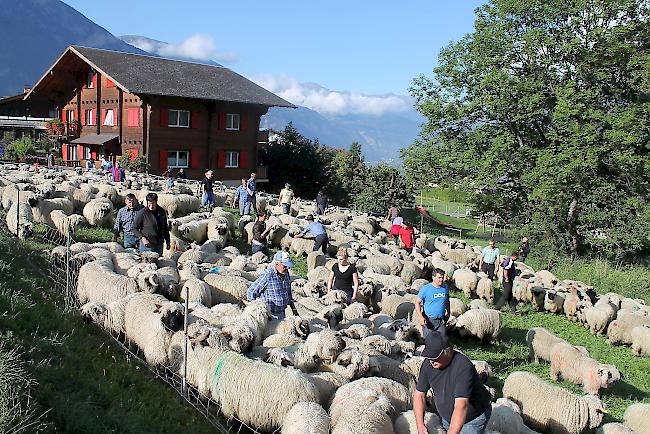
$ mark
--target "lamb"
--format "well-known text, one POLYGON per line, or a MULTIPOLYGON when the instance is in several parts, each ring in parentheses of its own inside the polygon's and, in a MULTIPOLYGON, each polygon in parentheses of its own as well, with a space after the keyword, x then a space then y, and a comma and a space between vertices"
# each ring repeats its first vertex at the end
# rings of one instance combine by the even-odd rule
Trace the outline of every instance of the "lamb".
POLYGON ((352 339, 357 339, 359 340, 367 337, 372 334, 372 330, 367 326, 363 324, 351 324, 346 327, 340 331, 341 335, 345 336, 352 339))
POLYGON ((466 312, 457 318, 455 327, 461 336, 473 336, 481 340, 488 338, 492 341, 495 341, 501 330, 502 321, 500 312, 492 309, 474 309, 466 312))
POLYGON ((124 315, 127 303, 137 292, 120 299, 107 304, 93 302, 89 302, 81 306, 80 310, 82 317, 99 325, 106 330, 117 335, 124 333, 124 315))
POLYGON ((266 328, 264 330, 262 338, 264 339, 275 334, 279 334, 304 338, 309 334, 310 330, 308 321, 298 316, 293 316, 280 320, 274 320, 268 321, 266 328))
POLYGON ((477 290, 478 278, 476 273, 466 268, 462 268, 454 271, 453 273, 452 280, 454 284, 458 290, 462 291, 467 298, 472 298, 472 294, 476 294, 477 290))
POLYGON ((314 402, 297 402, 286 414, 283 422, 281 434, 329 434, 329 416, 322 406, 314 402))
POLYGON ((541 270, 535 273, 536 279, 541 283, 543 287, 547 288, 551 288, 555 286, 558 282, 558 280, 550 271, 546 270, 541 270))
POLYGON ((385 313, 395 319, 408 319, 410 318, 415 307, 413 302, 403 296, 396 294, 392 294, 382 298, 381 305, 381 313, 385 313))
POLYGON ((73 235, 85 222, 84 217, 78 214, 74 214, 67 216, 62 210, 53 210, 50 214, 50 218, 53 223, 55 228, 64 236, 73 235))
POLYGON ((639 315, 629 315, 624 318, 616 319, 610 323, 607 329, 608 340, 612 344, 632 344, 632 337, 631 332, 635 327, 643 325, 650 325, 650 317, 639 315))
POLYGON ((650 325, 635 326, 631 331, 632 349, 632 353, 637 356, 643 356, 650 357, 650 325))
POLYGON ((228 238, 228 223, 223 221, 222 219, 209 219, 207 222, 207 238, 211 240, 215 241, 218 248, 222 248, 226 245, 228 238))
POLYGON ((268 364, 261 361, 254 361, 236 353, 227 352, 216 362, 211 390, 212 397, 221 405, 221 411, 226 418, 235 416, 244 423, 257 429, 269 432, 281 427, 287 414, 297 402, 319 402, 319 394, 315 385, 300 371, 268 364))
POLYGON ((337 335, 333 330, 326 329, 319 332, 313 333, 308 336, 306 341, 306 345, 309 349, 310 354, 316 355, 322 360, 328 360, 331 364, 345 347, 345 343, 342 338, 337 335))
POLYGON ((573 434, 578 434, 587 429, 594 429, 601 424, 606 408, 597 396, 590 395, 580 396, 558 386, 550 385, 529 372, 512 372, 504 382, 503 393, 504 397, 511 400, 521 407, 524 422, 533 428, 543 432, 555 432, 573 434))
MULTIPOLYGON (((417 434, 417 428, 413 409, 400 414, 395 420, 393 425, 395 434, 417 434)), ((440 417, 434 413, 425 412, 424 421, 426 427, 429 434, 445 434, 446 431, 442 427, 440 417)))
POLYGON ((626 410, 623 417, 623 424, 640 434, 650 432, 650 404, 646 403, 636 403, 629 406, 626 410))
POLYGON ((91 226, 106 227, 110 227, 112 217, 113 205, 110 200, 104 198, 92 200, 85 205, 83 209, 83 215, 91 226))
POLYGON ((22 240, 23 240, 30 236, 33 230, 33 221, 32 210, 28 204, 24 202, 13 202, 6 216, 6 222, 10 232, 22 240))
POLYGON ((554 345, 551 350, 550 378, 557 382, 560 377, 576 384, 582 384, 584 392, 590 394, 597 395, 600 388, 609 388, 620 380, 620 374, 617 368, 612 365, 604 365, 589 357, 584 355, 577 349, 567 343, 561 342, 554 345))
POLYGON ((183 309, 181 304, 168 301, 163 296, 152 294, 138 294, 128 300, 124 314, 124 330, 128 339, 134 343, 143 351, 146 361, 152 366, 166 366, 168 358, 168 350, 171 340, 172 334, 182 329, 184 321, 183 309))
POLYGON ((450 302, 450 311, 451 309, 450 315, 452 316, 457 317, 461 315, 466 312, 467 308, 464 303, 460 299, 451 297, 449 300, 450 302))
POLYGON ((207 218, 206 220, 195 220, 178 226, 178 233, 187 241, 202 244, 208 239, 208 222, 207 218))
POLYGON ((476 292, 480 299, 484 300, 490 303, 494 303, 494 289, 492 280, 485 276, 479 279, 476 289, 476 292))
MULTIPOLYGON (((551 350, 554 345, 558 343, 569 343, 564 340, 556 336, 546 329, 541 327, 537 327, 528 330, 526 337, 526 341, 529 349, 529 360, 539 363, 539 359, 551 362, 551 350)), ((584 356, 590 356, 586 348, 579 346, 574 347, 584 356)))
POLYGON ((524 424, 519 406, 507 399, 499 398, 496 402, 492 404, 492 413, 485 430, 493 432, 497 432, 501 434, 538 434, 526 427, 524 424))

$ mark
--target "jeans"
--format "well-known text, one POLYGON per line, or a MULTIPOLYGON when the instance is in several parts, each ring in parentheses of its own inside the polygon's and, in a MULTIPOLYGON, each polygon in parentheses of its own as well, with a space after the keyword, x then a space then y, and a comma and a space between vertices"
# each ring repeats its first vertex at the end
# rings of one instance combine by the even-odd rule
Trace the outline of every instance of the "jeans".
POLYGON ((205 207, 208 203, 212 208, 214 205, 214 192, 210 191, 206 191, 203 196, 202 205, 200 206, 205 207))
POLYGON ((155 252, 159 254, 160 255, 162 255, 163 249, 163 244, 157 245, 151 243, 148 247, 144 245, 142 241, 140 241, 139 246, 139 251, 142 252, 155 252))
POLYGON ((444 319, 428 319, 424 327, 422 327, 423 332, 423 336, 425 339, 431 333, 437 333, 441 335, 445 339, 447 339, 447 333, 445 321, 444 319))
POLYGON ((124 248, 137 248, 138 246, 139 239, 133 235, 124 233, 124 248))
POLYGON ((285 319, 286 315, 285 310, 286 310, 286 306, 280 307, 279 306, 270 304, 267 302, 267 306, 269 307, 269 313, 272 319, 281 320, 285 319))
POLYGON ((290 204, 281 204, 282 209, 282 213, 285 214, 290 214, 290 204))
POLYGON ((513 287, 513 281, 507 282, 504 279, 503 286, 501 295, 495 306, 495 310, 500 310, 503 305, 504 305, 507 301, 513 314, 516 310, 517 301, 513 299, 512 291, 513 287))
POLYGON ((495 264, 493 263, 489 263, 483 262, 482 271, 487 274, 490 279, 493 280, 494 278, 495 268, 495 264))
POLYGON ((323 215, 325 211, 325 206, 323 205, 318 205, 317 208, 317 214, 319 215, 323 215))
POLYGON ((251 202, 246 202, 243 206, 243 213, 242 210, 242 205, 240 205, 240 214, 243 215, 247 215, 251 213, 251 202))
POLYGON ((241 216, 245 215, 246 211, 247 202, 244 202, 240 201, 238 205, 239 209, 240 215, 241 216))
MULTIPOLYGON (((492 410, 491 405, 484 412, 472 420, 470 421, 466 421, 462 428, 460 432, 462 434, 484 434, 491 415, 492 410)), ((443 428, 448 431, 450 425, 450 421, 448 421, 441 417, 443 428)))
POLYGON ((261 251, 262 252, 266 255, 268 256, 268 250, 266 246, 253 243, 252 246, 252 253, 254 254, 261 251))
POLYGON ((322 249, 323 254, 327 254, 328 240, 328 238, 327 234, 322 234, 315 237, 315 242, 314 246, 313 251, 317 251, 320 249, 322 249))
POLYGON ((250 196, 249 194, 248 199, 248 201, 249 205, 252 209, 255 215, 257 214, 256 197, 257 196, 250 196))

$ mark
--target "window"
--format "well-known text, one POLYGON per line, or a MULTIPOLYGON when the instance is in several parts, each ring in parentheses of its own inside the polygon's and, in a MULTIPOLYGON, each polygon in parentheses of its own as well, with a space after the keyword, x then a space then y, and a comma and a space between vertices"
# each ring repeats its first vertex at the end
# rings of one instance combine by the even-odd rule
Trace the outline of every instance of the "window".
POLYGON ((190 112, 187 110, 177 110, 172 109, 168 110, 169 114, 168 125, 170 127, 182 127, 189 128, 190 122, 190 112))
POLYGON ((126 124, 130 127, 135 127, 139 126, 139 109, 137 108, 128 108, 128 124, 126 124))
POLYGON ((74 145, 68 145, 67 148, 67 160, 69 161, 74 160, 78 160, 78 147, 74 145))
POLYGON ((103 125, 106 126, 113 126, 115 125, 114 114, 114 110, 112 109, 106 109, 105 112, 105 116, 103 125))
POLYGON ((66 110, 65 117, 66 115, 66 123, 70 124, 73 120, 74 122, 74 111, 72 110, 66 110))
POLYGON ((239 130, 240 128, 240 114, 228 113, 226 115, 226 130, 239 130))
POLYGON ((94 88, 93 82, 94 74, 92 71, 89 71, 87 75, 86 87, 89 88, 94 88))
POLYGON ((85 125, 96 125, 95 113, 95 109, 87 109, 85 110, 84 111, 84 115, 85 125))
POLYGON ((239 166, 239 152, 237 151, 226 151, 225 154, 225 168, 238 168, 239 166))
POLYGON ((168 168, 188 168, 189 155, 189 151, 168 151, 168 159, 167 164, 168 168))
POLYGON ((86 146, 84 148, 83 146, 84 152, 84 159, 88 160, 89 159, 91 158, 91 152, 90 147, 86 146))

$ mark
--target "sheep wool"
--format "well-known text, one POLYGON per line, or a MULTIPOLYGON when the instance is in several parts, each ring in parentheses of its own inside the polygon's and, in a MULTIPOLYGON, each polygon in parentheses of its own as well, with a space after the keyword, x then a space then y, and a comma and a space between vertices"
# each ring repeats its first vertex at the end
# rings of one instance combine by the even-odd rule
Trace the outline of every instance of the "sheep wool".
POLYGON ((646 403, 636 403, 629 406, 626 410, 623 417, 623 424, 640 434, 650 432, 650 404, 646 403))
MULTIPOLYGON (((395 434, 418 434, 415 417, 413 410, 409 410, 400 414, 394 421, 394 430, 395 434)), ((425 412, 424 418, 424 422, 429 434, 445 434, 446 431, 443 429, 440 417, 436 413, 425 412)), ((502 433, 506 434, 510 433, 502 433)))
POLYGON ((338 418, 336 423, 332 420, 333 429, 331 434, 394 434, 393 428, 390 416, 394 410, 389 399, 373 390, 362 390, 354 397, 350 399, 344 410, 338 418))
POLYGON ((499 336, 501 329, 502 321, 500 312, 492 309, 471 309, 457 318, 456 324, 456 328, 461 336, 472 336, 482 340, 489 339, 493 342, 499 336))
POLYGON ((479 281, 477 277, 476 273, 466 268, 462 268, 454 271, 452 277, 452 281, 458 290, 462 291, 467 298, 472 298, 472 295, 477 293, 477 286, 479 281))
POLYGON ((579 396, 558 386, 552 385, 527 372, 513 372, 507 378, 504 384, 503 391, 504 397, 511 400, 520 406, 524 421, 528 426, 543 432, 554 432, 572 434, 578 434, 587 429, 593 429, 601 424, 605 407, 598 397, 591 395, 579 396))
MULTIPOLYGON (((551 350, 554 345, 558 343, 567 343, 565 340, 558 337, 546 329, 541 327, 537 327, 528 330, 526 337, 526 341, 529 349, 529 360, 539 363, 539 359, 551 362, 551 350)), ((584 347, 576 347, 583 355, 588 356, 590 355, 584 347)))
POLYGON ((62 210, 54 210, 50 213, 50 217, 53 223, 55 228, 64 236, 72 235, 82 226, 85 221, 84 217, 78 214, 74 214, 67 216, 62 210))
POLYGON ((485 276, 479 280, 476 288, 476 292, 479 298, 490 303, 494 303, 494 289, 492 280, 485 276))
POLYGON ((632 353, 637 356, 643 356, 650 357, 650 325, 643 325, 634 327, 631 332, 632 346, 632 353))
POLYGON ((635 327, 645 325, 650 325, 650 317, 632 314, 619 319, 616 319, 610 323, 607 329, 608 340, 612 344, 632 344, 632 337, 631 332, 635 327))
POLYGON ((526 427, 521 416, 521 409, 514 403, 507 399, 499 398, 496 403, 492 403, 492 413, 487 426, 487 431, 497 432, 501 434, 538 434, 526 427))
POLYGON ((621 423, 608 423, 599 427, 595 434, 637 434, 637 432, 628 427, 621 423))
POLYGON ((186 302, 186 294, 189 294, 187 298, 190 302, 194 302, 199 303, 207 307, 212 307, 212 294, 209 285, 199 279, 193 277, 186 280, 182 287, 179 297, 182 302, 186 302))
POLYGON ((329 434, 329 427, 330 423, 328 414, 320 404, 313 402, 298 402, 288 411, 283 422, 281 434, 329 434))
POLYGON ((235 276, 230 276, 212 273, 210 273, 205 276, 204 280, 210 287, 212 294, 212 301, 214 304, 221 303, 236 303, 241 304, 247 297, 246 292, 251 283, 246 278, 235 276))
POLYGON ((297 402, 319 402, 319 394, 317 388, 304 374, 297 370, 288 368, 284 368, 258 361, 254 361, 233 352, 228 352, 220 357, 213 372, 212 389, 212 397, 221 405, 224 418, 235 416, 245 423, 259 430, 272 431, 282 426, 287 414, 297 402))
POLYGON ((585 392, 596 395, 598 394, 600 388, 609 388, 620 380, 620 374, 617 368, 612 365, 604 365, 589 357, 584 355, 577 349, 568 343, 561 342, 554 345, 551 350, 551 357, 550 376, 554 381, 558 381, 560 377, 576 384, 582 384, 585 392))
POLYGON ((83 265, 79 271, 77 285, 77 296, 80 303, 84 304, 89 301, 107 304, 125 297, 129 294, 137 292, 139 288, 136 279, 121 275, 114 272, 112 260, 96 260, 83 265))
POLYGON ((91 226, 106 227, 110 227, 112 217, 113 205, 110 200, 104 198, 92 200, 85 205, 83 209, 83 215, 91 226))
POLYGON ((13 202, 8 210, 6 217, 6 223, 12 234, 19 237, 19 239, 26 239, 31 234, 33 225, 33 219, 32 210, 28 204, 24 202, 13 202))

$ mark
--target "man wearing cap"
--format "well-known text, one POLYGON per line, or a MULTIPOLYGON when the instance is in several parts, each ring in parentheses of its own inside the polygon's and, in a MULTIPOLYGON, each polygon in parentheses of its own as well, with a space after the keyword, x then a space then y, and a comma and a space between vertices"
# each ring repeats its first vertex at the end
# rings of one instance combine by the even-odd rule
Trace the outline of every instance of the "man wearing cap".
POLYGON ((474 366, 467 356, 460 352, 454 350, 445 338, 436 333, 430 333, 425 340, 425 348, 422 354, 425 358, 422 364, 413 398, 413 407, 418 434, 428 434, 424 421, 425 405, 425 396, 429 389, 433 390, 435 404, 442 421, 443 428, 450 434, 484 434, 492 410, 490 393, 481 382, 474 366))
POLYGON ((309 231, 315 239, 315 243, 312 251, 317 251, 320 249, 322 249, 323 254, 327 254, 328 241, 328 237, 325 228, 323 224, 319 222, 315 222, 312 214, 308 214, 306 218, 308 224, 299 234, 295 235, 296 238, 300 238, 304 236, 309 231))
POLYGON ((138 244, 138 239, 134 233, 134 223, 135 217, 142 207, 133 193, 126 194, 125 202, 125 206, 118 211, 113 230, 113 241, 117 241, 120 232, 124 231, 124 242, 123 244, 125 248, 137 248, 138 244))
POLYGON ((264 300, 268 305, 270 314, 274 319, 281 320, 285 318, 285 311, 287 306, 290 306, 294 315, 298 316, 297 310, 292 299, 291 288, 291 283, 288 268, 295 265, 286 251, 278 251, 273 258, 273 266, 264 271, 256 281, 247 289, 247 299, 250 301, 260 298, 264 300))
POLYGON ((286 183, 284 188, 280 191, 279 197, 279 201, 281 205, 283 215, 284 214, 290 214, 291 203, 295 203, 295 198, 294 193, 291 189, 290 183, 286 183))

